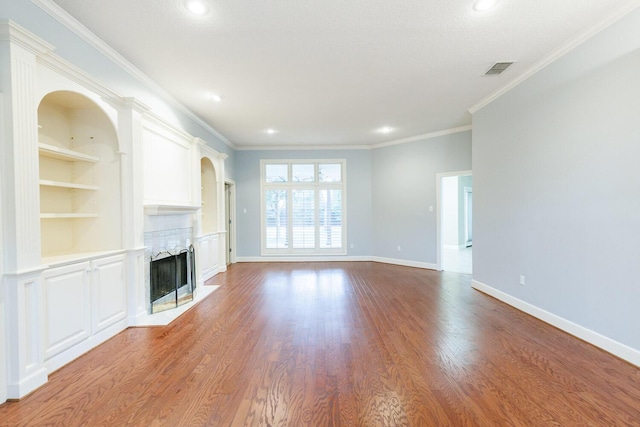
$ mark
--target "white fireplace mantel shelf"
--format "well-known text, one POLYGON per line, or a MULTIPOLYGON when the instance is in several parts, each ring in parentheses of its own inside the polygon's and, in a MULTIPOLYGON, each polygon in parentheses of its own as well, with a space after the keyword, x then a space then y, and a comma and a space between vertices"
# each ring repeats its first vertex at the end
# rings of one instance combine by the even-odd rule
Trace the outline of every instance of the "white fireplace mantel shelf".
POLYGON ((144 205, 145 214, 150 215, 168 215, 189 214, 197 212, 200 208, 200 206, 176 205, 144 205))

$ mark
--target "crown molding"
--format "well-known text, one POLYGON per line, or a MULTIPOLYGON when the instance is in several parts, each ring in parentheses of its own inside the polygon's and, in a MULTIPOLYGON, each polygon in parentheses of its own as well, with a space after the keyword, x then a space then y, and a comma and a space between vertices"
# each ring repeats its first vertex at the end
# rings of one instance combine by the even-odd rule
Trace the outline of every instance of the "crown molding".
POLYGON ((125 98, 102 83, 94 78, 89 74, 52 52, 38 56, 37 60, 39 64, 50 69, 88 89, 106 99, 122 104, 126 103, 125 98))
POLYGON ((320 150, 366 150, 371 149, 371 145, 266 145, 262 146, 256 145, 249 145, 245 146, 237 146, 236 151, 288 151, 297 150, 301 151, 320 150))
POLYGON ((390 141, 382 143, 371 145, 371 149, 375 149, 417 141, 427 139, 468 131, 473 130, 471 125, 462 126, 443 130, 419 135, 414 136, 390 141))
POLYGON ((302 151, 309 150, 370 150, 417 141, 453 134, 473 130, 471 125, 457 127, 419 135, 377 144, 347 145, 294 145, 272 146, 237 146, 236 151, 272 151, 298 150, 302 151))
POLYGON ((221 160, 224 160, 228 158, 228 155, 220 152, 211 147, 203 140, 199 138, 195 138, 196 143, 200 146, 201 154, 203 154, 213 158, 217 158, 221 160))
POLYGON ((615 11, 607 16, 597 24, 582 32, 561 47, 553 51, 542 59, 526 69, 519 75, 502 87, 469 108, 469 112, 473 114, 508 92, 541 70, 562 57, 623 17, 627 15, 640 6, 640 0, 631 0, 615 11))
POLYGON ((0 20, 0 40, 7 40, 17 44, 23 48, 38 56, 51 52, 55 50, 55 46, 49 43, 12 21, 7 19, 0 20))
POLYGON ((86 27, 70 15, 63 9, 51 0, 30 0, 35 4, 87 43, 150 89, 171 105, 230 147, 236 149, 235 145, 223 135, 189 109, 183 104, 170 94, 163 88, 97 36, 86 27))
POLYGON ((199 138, 196 138, 181 128, 167 121, 159 115, 151 110, 149 110, 143 113, 144 120, 143 125, 144 128, 157 132, 166 132, 179 139, 189 146, 193 144, 197 144, 198 140, 203 141, 199 138))

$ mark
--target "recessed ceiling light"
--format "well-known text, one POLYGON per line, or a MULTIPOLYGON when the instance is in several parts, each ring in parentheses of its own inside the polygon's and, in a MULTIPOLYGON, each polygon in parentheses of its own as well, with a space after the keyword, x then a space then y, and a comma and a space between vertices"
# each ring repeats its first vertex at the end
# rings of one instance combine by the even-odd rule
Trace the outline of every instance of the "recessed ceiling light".
POLYGON ((275 130, 271 128, 270 128, 265 131, 266 133, 271 135, 276 133, 276 130, 275 130))
POLYGON ((393 131, 393 128, 386 126, 381 128, 377 131, 380 133, 387 134, 393 131))
POLYGON ((201 16, 206 14, 208 10, 206 4, 199 0, 188 0, 185 4, 187 10, 193 14, 201 16))
POLYGON ((220 102, 222 99, 222 97, 216 94, 212 93, 211 95, 211 99, 215 102, 220 102))
POLYGON ((479 12, 488 10, 495 6, 497 4, 498 0, 476 0, 473 6, 474 10, 479 12))

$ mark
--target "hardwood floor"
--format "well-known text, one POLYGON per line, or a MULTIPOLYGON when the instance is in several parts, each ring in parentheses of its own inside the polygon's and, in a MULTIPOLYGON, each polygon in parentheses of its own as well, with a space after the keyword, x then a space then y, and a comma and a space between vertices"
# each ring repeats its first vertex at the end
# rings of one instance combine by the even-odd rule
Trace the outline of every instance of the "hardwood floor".
POLYGON ((222 287, 167 327, 130 328, 51 375, 49 383, 23 400, 0 405, 0 425, 7 426, 387 426, 597 426, 640 425, 640 369, 614 357, 470 288, 470 276, 364 262, 354 263, 237 264, 210 281, 222 287))

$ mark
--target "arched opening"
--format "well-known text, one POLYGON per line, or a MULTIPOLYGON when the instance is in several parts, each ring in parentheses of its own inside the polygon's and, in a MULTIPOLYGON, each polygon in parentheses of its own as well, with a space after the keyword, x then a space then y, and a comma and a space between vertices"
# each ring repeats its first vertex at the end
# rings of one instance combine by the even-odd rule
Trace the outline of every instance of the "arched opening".
POLYGON ((38 107, 40 202, 42 257, 61 256, 118 249, 122 248, 122 235, 120 158, 116 130, 106 114, 96 103, 79 93, 68 91, 56 91, 45 96, 38 107))
POLYGON ((217 183, 215 169, 210 159, 203 157, 201 160, 201 189, 202 193, 201 197, 202 203, 202 230, 203 234, 213 233, 218 231, 217 187, 217 183))

